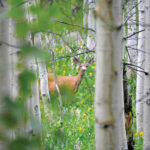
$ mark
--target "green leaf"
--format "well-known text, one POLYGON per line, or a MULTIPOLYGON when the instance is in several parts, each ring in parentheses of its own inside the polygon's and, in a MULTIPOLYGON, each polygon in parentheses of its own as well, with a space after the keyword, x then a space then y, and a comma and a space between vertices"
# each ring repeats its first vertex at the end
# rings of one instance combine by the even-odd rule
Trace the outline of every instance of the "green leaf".
POLYGON ((35 81, 36 77, 34 73, 26 69, 19 75, 18 79, 19 77, 19 86, 20 92, 23 97, 25 97, 29 96, 32 92, 32 83, 35 81))
POLYGON ((23 18, 25 13, 24 9, 20 8, 15 8, 13 9, 12 9, 7 12, 7 16, 11 17, 15 19, 19 19, 23 18))
POLYGON ((22 119, 22 115, 25 114, 25 109, 23 105, 24 104, 22 104, 19 102, 13 100, 8 97, 6 97, 3 99, 4 109, 0 117, 0 120, 5 127, 8 128, 15 128, 19 123, 22 119))
POLYGON ((26 21, 22 20, 20 22, 18 21, 16 25, 16 29, 15 30, 18 37, 22 39, 25 39, 26 36, 28 31, 28 26, 26 21))

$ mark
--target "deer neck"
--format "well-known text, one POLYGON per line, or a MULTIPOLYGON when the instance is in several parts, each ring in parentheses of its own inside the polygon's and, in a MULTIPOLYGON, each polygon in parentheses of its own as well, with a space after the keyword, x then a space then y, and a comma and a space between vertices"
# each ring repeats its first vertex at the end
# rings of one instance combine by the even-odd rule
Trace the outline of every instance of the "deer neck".
POLYGON ((78 88, 82 80, 85 73, 85 69, 84 71, 81 67, 80 70, 77 76, 77 82, 76 83, 74 92, 77 92, 78 90, 78 88))

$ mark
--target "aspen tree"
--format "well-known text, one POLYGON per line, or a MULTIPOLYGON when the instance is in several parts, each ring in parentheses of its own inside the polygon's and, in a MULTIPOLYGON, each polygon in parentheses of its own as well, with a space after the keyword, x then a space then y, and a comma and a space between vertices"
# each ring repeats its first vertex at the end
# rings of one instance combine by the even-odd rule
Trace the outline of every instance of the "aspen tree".
MULTIPOLYGON (((90 28, 94 30, 95 30, 95 16, 94 12, 95 6, 95 1, 94 0, 90 0, 88 1, 89 5, 88 20, 88 28, 90 28)), ((93 50, 94 49, 96 44, 95 43, 95 32, 89 30, 88 32, 87 41, 87 46, 89 50, 93 50)))
MULTIPOLYGON (((37 126, 34 128, 32 124, 31 126, 31 119, 35 119, 37 122, 38 123, 40 124, 41 120, 40 106, 39 101, 39 92, 38 85, 37 70, 37 66, 34 56, 27 56, 29 57, 25 60, 27 65, 28 69, 35 73, 36 79, 37 80, 33 83, 32 90, 32 94, 28 97, 27 102, 27 110, 28 108, 30 118, 28 122, 27 121, 27 125, 25 131, 29 136, 32 136, 34 134, 39 134, 40 132, 39 130, 38 132, 39 126, 37 126)), ((34 19, 32 15, 32 14, 29 13, 28 8, 30 6, 35 4, 35 1, 31 1, 33 2, 27 2, 29 3, 25 4, 26 14, 26 18, 28 22, 32 22, 34 19)), ((27 41, 33 46, 34 43, 33 38, 31 34, 30 33, 27 37, 27 41)))
POLYGON ((150 21, 150 1, 146 0, 148 1, 145 1, 145 15, 146 13, 145 18, 145 48, 148 53, 145 53, 145 70, 148 74, 149 75, 145 75, 145 79, 144 92, 146 95, 146 97, 144 101, 144 115, 143 117, 144 133, 143 150, 149 150, 150 148, 150 141, 149 143, 150 139, 150 54, 149 56, 150 50, 150 25, 149 27, 150 21))
POLYGON ((96 3, 96 41, 97 45, 96 46, 96 79, 95 84, 96 82, 95 105, 95 121, 96 119, 95 128, 96 150, 117 150, 126 149, 127 144, 126 143, 125 135, 124 118, 123 93, 122 78, 122 51, 123 53, 122 44, 122 26, 121 28, 122 21, 121 0, 108 0, 110 1, 102 0, 97 0, 96 3))
MULTIPOLYGON (((2 100, 6 97, 10 97, 10 79, 9 74, 10 70, 9 59, 9 54, 8 45, 4 44, 9 42, 9 29, 8 31, 9 23, 9 19, 7 18, 5 18, 4 12, 8 10, 7 4, 7 0, 0 3, 0 14, 3 14, 3 16, 4 17, 0 18, 0 43, 1 41, 0 48, 0 115, 2 115, 6 108, 2 100)), ((3 123, 3 126, 1 121, 0 124, 0 133, 2 138, 3 136, 11 140, 12 136, 11 132, 6 129, 3 123)), ((4 140, 0 139, 0 150, 7 150, 8 148, 7 142, 4 140)))
MULTIPOLYGON (((138 133, 142 131, 143 131, 143 99, 142 101, 138 101, 144 96, 144 73, 142 72, 137 72, 137 76, 136 93, 136 102, 137 100, 136 107, 136 117, 137 131, 138 133)), ((145 19, 145 15, 144 0, 141 3, 140 0, 139 1, 139 11, 138 9, 139 15, 139 31, 141 31, 143 31, 139 33, 138 36, 138 45, 137 49, 144 50, 145 50, 145 33, 146 32, 141 30, 144 30, 145 29, 144 25, 145 19)), ((138 51, 138 57, 137 66, 138 66, 144 69, 144 61, 145 63, 144 56, 145 56, 144 52, 138 51)))

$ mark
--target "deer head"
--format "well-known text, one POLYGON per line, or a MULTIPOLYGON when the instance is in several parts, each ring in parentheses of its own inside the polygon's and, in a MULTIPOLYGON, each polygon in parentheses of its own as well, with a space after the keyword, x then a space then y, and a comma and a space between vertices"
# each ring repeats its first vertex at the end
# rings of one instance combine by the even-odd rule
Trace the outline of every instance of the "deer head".
POLYGON ((93 63, 94 62, 94 58, 90 59, 87 63, 80 63, 80 62, 75 56, 74 59, 75 64, 78 64, 84 73, 86 71, 87 67, 93 63))
POLYGON ((78 88, 82 80, 87 67, 93 63, 94 61, 94 59, 93 58, 86 63, 80 63, 80 62, 75 56, 74 59, 75 64, 78 64, 80 66, 80 70, 77 76, 76 85, 75 83, 75 88, 74 92, 77 92, 78 90, 78 88))

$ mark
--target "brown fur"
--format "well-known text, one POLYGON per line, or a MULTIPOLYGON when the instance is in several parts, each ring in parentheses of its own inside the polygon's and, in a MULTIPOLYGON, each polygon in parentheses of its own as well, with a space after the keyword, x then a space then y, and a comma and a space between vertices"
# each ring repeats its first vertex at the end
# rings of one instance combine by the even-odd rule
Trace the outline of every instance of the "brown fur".
MULTIPOLYGON (((73 76, 56 76, 58 85, 60 89, 64 87, 65 87, 72 91, 76 92, 78 90, 79 85, 77 85, 78 81, 81 80, 79 84, 81 83, 83 77, 82 73, 82 69, 81 68, 78 74, 79 75, 73 76), (77 88, 76 90, 76 91, 75 90, 75 88, 77 88), (76 87, 77 86, 78 86, 78 87, 76 87)), ((53 73, 49 73, 48 76, 48 82, 49 90, 52 94, 53 93, 57 92, 54 79, 54 75, 53 73)))
MULTIPOLYGON (((94 61, 94 59, 89 60, 89 62, 87 63, 82 64, 78 59, 74 57, 74 62, 80 66, 80 70, 78 74, 75 76, 62 76, 56 75, 57 82, 60 89, 61 90, 63 88, 67 88, 72 91, 75 92, 77 92, 80 84, 83 78, 85 71, 86 67, 87 69, 88 65, 92 64, 94 61), (82 69, 83 66, 85 69, 82 69)), ((51 93, 55 93, 57 92, 55 84, 54 74, 52 73, 48 73, 48 84, 49 90, 51 93)), ((40 84, 40 78, 39 80, 39 86, 40 84)))

